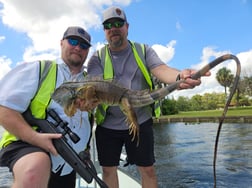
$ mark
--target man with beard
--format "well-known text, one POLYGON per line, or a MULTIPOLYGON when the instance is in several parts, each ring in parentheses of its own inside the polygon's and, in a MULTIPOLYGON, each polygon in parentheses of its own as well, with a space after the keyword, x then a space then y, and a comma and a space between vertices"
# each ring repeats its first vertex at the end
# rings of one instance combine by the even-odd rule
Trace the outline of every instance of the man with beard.
MULTIPOLYGON (((91 43, 91 37, 83 28, 74 26, 67 28, 60 43, 61 47, 61 58, 44 64, 49 66, 47 75, 42 79, 43 75, 41 73, 42 67, 42 62, 38 61, 30 63, 24 63, 11 70, 7 75, 0 80, 0 123, 6 130, 0 142, 1 149, 0 154, 0 166, 7 166, 13 174, 14 180, 12 188, 33 188, 37 187, 42 188, 75 188, 76 173, 71 166, 64 161, 62 157, 58 155, 54 146, 52 140, 60 138, 61 134, 42 133, 35 127, 30 125, 23 118, 22 113, 29 109, 36 118, 43 119, 47 117, 46 111, 53 109, 60 117, 63 121, 68 122, 68 127, 79 136, 80 140, 76 143, 68 139, 70 146, 78 153, 88 147, 88 142, 91 132, 91 126, 89 120, 88 112, 78 110, 76 114, 72 117, 67 117, 62 107, 51 99, 51 95, 55 89, 65 82, 72 81, 80 81, 84 79, 84 63, 87 57, 91 43)), ((77 107, 83 110, 90 110, 83 107, 76 103, 77 107)), ((47 119, 49 122, 53 119, 47 119)))
MULTIPOLYGON (((88 75, 96 76, 103 75, 103 79, 113 79, 123 86, 133 90, 138 90, 153 89, 152 74, 162 82, 168 84, 184 78, 185 82, 180 84, 179 89, 193 88, 202 82, 199 80, 194 80, 189 77, 196 71, 190 69, 186 69, 182 71, 176 69, 168 66, 160 59, 151 47, 139 43, 133 42, 127 39, 128 34, 129 24, 124 11, 118 7, 110 7, 103 12, 103 20, 102 22, 106 39, 108 43, 101 49, 96 52, 91 58, 88 63, 88 75)), ((136 138, 132 143, 132 135, 129 135, 128 127, 126 117, 119 107, 115 106, 109 106, 105 105, 98 105, 96 112, 96 120, 97 126, 96 133, 96 141, 98 153, 98 159, 103 170, 103 179, 110 188, 119 188, 117 172, 117 167, 119 164, 122 147, 125 146, 128 163, 137 165, 141 178, 143 188, 157 188, 157 179, 154 166, 155 159, 154 154, 154 142, 152 124, 153 126, 152 114, 153 110, 152 106, 147 106, 134 109, 140 129, 139 134, 139 145, 137 144, 138 140, 136 138)), ((154 112, 159 112, 155 107, 154 112)))

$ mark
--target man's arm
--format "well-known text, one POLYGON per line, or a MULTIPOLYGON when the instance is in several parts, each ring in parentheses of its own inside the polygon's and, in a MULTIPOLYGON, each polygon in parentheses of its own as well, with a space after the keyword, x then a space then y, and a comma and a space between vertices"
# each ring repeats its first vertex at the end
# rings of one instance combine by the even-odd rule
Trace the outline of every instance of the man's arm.
MULTIPOLYGON (((174 68, 172 68, 166 65, 160 65, 151 70, 151 73, 161 81, 168 84, 175 82, 179 74, 179 78, 185 80, 185 82, 181 83, 179 87, 181 89, 186 89, 193 88, 196 86, 200 85, 201 83, 200 79, 191 79, 191 77, 195 72, 196 74, 196 70, 189 69, 185 69, 181 71, 178 70, 174 68)), ((205 76, 210 76, 211 74, 210 72, 206 72, 205 76)))
POLYGON ((39 133, 32 129, 32 128, 24 119, 20 113, 16 111, 6 107, 0 105, 0 125, 4 127, 7 131, 14 135, 18 138, 23 141, 42 148, 49 152, 50 152, 56 156, 57 152, 54 146, 53 147, 52 139, 56 139, 61 137, 63 135, 59 134, 55 134, 39 133))

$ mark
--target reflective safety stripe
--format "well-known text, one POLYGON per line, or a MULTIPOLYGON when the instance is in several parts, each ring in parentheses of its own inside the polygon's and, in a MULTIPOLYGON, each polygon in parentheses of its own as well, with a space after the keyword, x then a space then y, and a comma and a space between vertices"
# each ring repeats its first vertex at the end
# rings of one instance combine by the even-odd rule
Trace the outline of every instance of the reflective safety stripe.
MULTIPOLYGON (((144 76, 146 81, 148 84, 151 90, 153 89, 153 85, 149 72, 143 62, 144 59, 145 61, 145 58, 144 57, 140 58, 138 51, 140 50, 137 51, 135 44, 132 41, 131 43, 132 48, 134 55, 134 56, 138 65, 144 76)), ((141 44, 140 43, 142 50, 143 53, 140 54, 145 54, 144 50, 144 46, 145 45, 141 44)))
POLYGON ((38 88, 39 88, 35 96, 31 102, 30 107, 32 113, 36 118, 43 119, 46 117, 46 110, 51 100, 51 95, 55 89, 56 85, 57 71, 57 66, 56 62, 48 61, 41 61, 41 68, 40 75, 41 75, 39 84, 38 88))
POLYGON ((104 78, 105 80, 110 79, 112 79, 114 75, 113 67, 112 64, 108 49, 108 48, 106 45, 105 52, 105 57, 104 72, 104 78))
MULTIPOLYGON (((146 81, 148 84, 150 88, 150 90, 156 89, 154 85, 149 72, 143 62, 145 62, 145 56, 144 58, 145 53, 145 49, 144 44, 140 44, 132 42, 131 43, 133 52, 137 63, 144 76, 146 81), (141 51, 139 50, 142 50, 142 53, 137 53, 141 51), (141 47, 141 49, 138 48, 141 47), (141 59, 140 57, 141 54, 141 59), (135 45, 136 44, 138 45, 135 45)), ((161 114, 160 101, 159 102, 158 100, 154 102, 154 114, 156 118, 160 117, 161 114)))
POLYGON ((104 104, 100 104, 99 106, 98 104, 95 114, 96 120, 96 124, 99 125, 101 125, 103 123, 106 113, 106 111, 108 107, 108 105, 104 104))

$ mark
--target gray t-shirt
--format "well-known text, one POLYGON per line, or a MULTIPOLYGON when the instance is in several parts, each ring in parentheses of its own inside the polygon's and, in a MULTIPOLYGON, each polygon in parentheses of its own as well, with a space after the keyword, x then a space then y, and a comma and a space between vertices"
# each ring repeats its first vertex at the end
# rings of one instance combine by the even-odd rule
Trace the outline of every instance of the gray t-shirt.
MULTIPOLYGON (((135 90, 139 90, 150 89, 141 71, 136 62, 130 43, 126 46, 128 47, 121 51, 116 51, 110 52, 114 73, 114 79, 121 85, 127 88, 135 90)), ((103 124, 101 126, 112 129, 119 130, 127 130, 128 126, 126 121, 126 117, 123 113, 118 106, 110 106, 106 112, 106 117, 103 124)), ((88 63, 88 75, 95 76, 102 76, 104 71, 103 66, 98 57, 96 51, 91 58, 88 63)), ((158 56, 153 49, 146 45, 146 66, 149 71, 156 67, 164 64, 158 56)), ((143 107, 134 109, 137 116, 138 125, 152 117, 152 110, 150 106, 143 107)))

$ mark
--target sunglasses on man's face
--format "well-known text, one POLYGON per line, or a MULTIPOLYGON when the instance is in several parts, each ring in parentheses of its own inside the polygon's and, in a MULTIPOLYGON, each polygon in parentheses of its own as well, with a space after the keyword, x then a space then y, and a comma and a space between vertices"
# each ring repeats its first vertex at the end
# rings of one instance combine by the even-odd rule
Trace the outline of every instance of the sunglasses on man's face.
POLYGON ((89 50, 90 45, 84 42, 81 42, 77 39, 71 38, 67 38, 67 40, 70 45, 75 47, 75 46, 79 45, 81 49, 87 50, 88 48, 89 50))
POLYGON ((117 28, 121 28, 125 23, 125 21, 117 21, 113 22, 107 22, 103 24, 104 28, 104 29, 108 30, 112 28, 113 27, 117 28))

